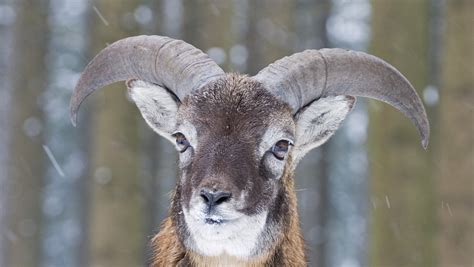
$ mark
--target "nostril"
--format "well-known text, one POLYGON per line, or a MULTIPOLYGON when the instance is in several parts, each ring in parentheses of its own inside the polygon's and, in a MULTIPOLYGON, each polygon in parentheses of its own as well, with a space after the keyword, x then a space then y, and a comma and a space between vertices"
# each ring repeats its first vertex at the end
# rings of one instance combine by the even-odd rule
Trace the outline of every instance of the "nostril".
POLYGON ((206 203, 210 203, 208 202, 212 201, 212 195, 206 190, 201 190, 200 195, 204 201, 206 203))
POLYGON ((216 205, 218 205, 229 200, 231 197, 231 193, 225 192, 217 192, 215 196, 214 197, 214 201, 216 205))

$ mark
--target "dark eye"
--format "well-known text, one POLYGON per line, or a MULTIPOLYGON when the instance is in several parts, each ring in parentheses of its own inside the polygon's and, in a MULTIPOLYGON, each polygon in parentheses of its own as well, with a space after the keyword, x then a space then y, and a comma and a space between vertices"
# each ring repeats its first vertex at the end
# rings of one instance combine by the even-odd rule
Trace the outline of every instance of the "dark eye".
POLYGON ((176 133, 172 135, 176 138, 176 144, 180 153, 181 153, 185 152, 190 146, 190 144, 189 142, 183 134, 179 132, 176 133))
POLYGON ((271 151, 275 157, 279 160, 283 160, 285 157, 289 149, 289 147, 293 145, 293 144, 291 141, 287 140, 280 140, 272 147, 271 151))

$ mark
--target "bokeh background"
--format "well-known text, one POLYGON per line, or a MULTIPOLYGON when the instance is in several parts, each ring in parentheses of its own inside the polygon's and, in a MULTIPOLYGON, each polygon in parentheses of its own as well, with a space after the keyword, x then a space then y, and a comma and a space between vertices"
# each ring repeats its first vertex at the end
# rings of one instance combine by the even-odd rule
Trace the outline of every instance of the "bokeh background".
POLYGON ((307 244, 310 266, 345 267, 373 266, 378 267, 421 266, 474 267, 474 186, 473 182, 474 94, 474 1, 470 0, 228 0, 128 0, 0 0, 0 266, 146 266, 149 256, 148 240, 157 232, 161 220, 166 216, 170 195, 176 180, 176 154, 173 147, 147 127, 134 106, 127 98, 124 83, 117 83, 94 94, 81 111, 78 128, 73 128, 68 117, 68 102, 81 71, 91 58, 110 43, 125 37, 142 34, 158 34, 183 39, 206 52, 227 71, 253 74, 278 58, 310 48, 339 47, 367 51, 388 61, 404 73, 417 89, 425 104, 431 122, 432 138, 428 150, 423 150, 414 126, 400 113, 386 104, 359 99, 358 105, 332 140, 309 154, 297 169, 296 183, 302 227, 307 244))

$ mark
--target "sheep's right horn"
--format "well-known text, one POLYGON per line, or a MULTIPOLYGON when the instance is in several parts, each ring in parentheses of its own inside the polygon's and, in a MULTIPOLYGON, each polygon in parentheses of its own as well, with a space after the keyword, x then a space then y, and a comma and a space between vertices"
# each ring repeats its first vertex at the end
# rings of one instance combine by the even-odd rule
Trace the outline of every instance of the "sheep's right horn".
POLYGON ((160 36, 136 36, 120 40, 110 45, 101 51, 87 66, 81 76, 72 96, 70 104, 70 113, 72 124, 76 125, 78 109, 86 97, 98 89, 112 83, 134 78, 157 84, 168 89, 181 99, 192 91, 200 88, 211 81, 224 75, 224 71, 202 51, 183 41, 160 36))
POLYGON ((339 49, 323 49, 319 50, 307 50, 278 60, 259 72, 254 78, 262 83, 272 93, 288 103, 295 113, 306 105, 319 98, 332 95, 346 95, 368 97, 388 103, 399 110, 413 122, 417 128, 421 137, 423 148, 427 147, 429 139, 429 124, 425 110, 421 101, 410 82, 395 68, 380 58, 361 52, 339 49))

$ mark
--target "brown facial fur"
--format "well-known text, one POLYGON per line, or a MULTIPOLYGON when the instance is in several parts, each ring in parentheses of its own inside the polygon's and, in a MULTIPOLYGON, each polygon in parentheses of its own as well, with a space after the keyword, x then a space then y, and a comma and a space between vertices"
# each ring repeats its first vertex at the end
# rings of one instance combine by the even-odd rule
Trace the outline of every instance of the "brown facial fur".
POLYGON ((265 166, 260 165, 261 157, 255 154, 264 132, 271 125, 285 120, 289 131, 293 131, 291 112, 285 104, 277 100, 257 83, 244 76, 229 75, 227 79, 220 81, 190 97, 185 100, 178 116, 183 120, 187 120, 196 128, 199 144, 194 150, 192 163, 184 170, 183 174, 189 182, 183 183, 182 204, 188 205, 192 189, 207 187, 215 187, 219 189, 229 191, 235 196, 239 196, 243 190, 250 196, 246 200, 246 206, 241 212, 251 215, 268 205, 276 188, 274 182, 265 177, 265 166))
POLYGON ((290 136, 294 134, 294 122, 289 107, 267 92, 260 84, 245 76, 229 75, 224 79, 216 82, 184 99, 178 113, 178 125, 187 121, 196 128, 198 145, 187 152, 192 153, 190 162, 181 168, 181 178, 175 192, 169 218, 165 220, 159 233, 152 241, 155 251, 153 266, 179 265, 188 266, 212 266, 219 263, 225 264, 232 260, 240 266, 305 266, 304 247, 300 233, 296 207, 296 198, 293 188, 293 179, 291 171, 291 156, 287 159, 284 173, 279 177, 275 177, 268 170, 264 162, 265 157, 273 157, 269 151, 262 156, 258 152, 263 135, 270 125, 282 125, 282 131, 287 132, 290 136), (247 215, 252 215, 268 209, 268 216, 265 231, 270 240, 259 240, 257 255, 250 261, 239 261, 230 257, 204 257, 187 250, 184 245, 189 235, 183 216, 182 207, 188 208, 193 190, 205 187, 211 187, 232 192, 232 196, 240 196, 244 191, 247 195, 244 206, 239 211, 247 215))

